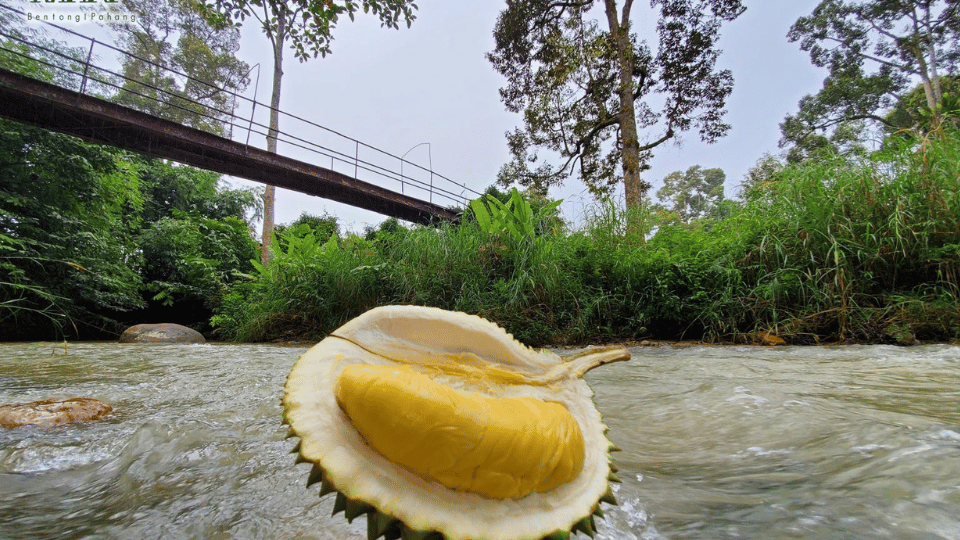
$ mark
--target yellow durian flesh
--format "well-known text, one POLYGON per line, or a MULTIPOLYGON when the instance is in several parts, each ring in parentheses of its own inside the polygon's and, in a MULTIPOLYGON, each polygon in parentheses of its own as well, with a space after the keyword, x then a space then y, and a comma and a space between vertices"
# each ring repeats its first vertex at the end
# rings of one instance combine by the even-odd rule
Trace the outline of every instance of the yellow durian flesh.
POLYGON ((478 317, 431 308, 393 306, 372 310, 341 327, 298 359, 288 379, 283 403, 285 420, 300 439, 300 459, 313 462, 323 469, 323 479, 352 501, 360 501, 402 521, 410 530, 439 531, 449 540, 535 540, 559 531, 568 531, 578 521, 591 515, 608 489, 610 443, 605 436, 605 427, 592 400, 592 392, 580 376, 593 365, 630 358, 624 349, 590 352, 568 363, 552 352, 527 349, 496 325, 478 317), (532 493, 520 498, 496 498, 443 486, 389 460, 366 440, 337 401, 336 388, 346 367, 361 364, 413 369, 454 390, 499 399, 524 397, 563 405, 579 426, 584 452, 579 474, 549 491, 532 493))
POLYGON ((547 492, 575 478, 580 472, 584 459, 583 439, 578 424, 563 404, 528 397, 492 398, 474 392, 464 393, 437 382, 407 366, 349 365, 339 376, 336 393, 339 404, 363 438, 384 457, 420 476, 455 490, 464 491, 495 499, 520 498, 535 492, 547 492))

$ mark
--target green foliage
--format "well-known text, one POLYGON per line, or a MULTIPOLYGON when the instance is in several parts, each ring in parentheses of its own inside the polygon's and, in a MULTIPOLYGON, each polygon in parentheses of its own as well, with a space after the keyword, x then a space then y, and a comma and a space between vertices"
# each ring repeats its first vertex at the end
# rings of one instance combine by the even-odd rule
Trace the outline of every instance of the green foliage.
POLYGON ((256 247, 251 238, 248 223, 233 217, 220 220, 174 211, 171 216, 160 219, 152 223, 140 233, 137 242, 143 258, 140 274, 144 282, 144 290, 150 294, 150 300, 168 307, 178 305, 180 312, 193 312, 195 319, 187 322, 202 322, 218 301, 225 285, 250 270, 249 259, 256 255, 256 247))
POLYGON ((175 305, 180 322, 204 322, 225 285, 250 268, 248 261, 255 246, 245 218, 257 211, 257 196, 250 191, 221 189, 217 175, 132 155, 115 149, 85 143, 76 138, 0 120, 0 266, 4 275, 0 282, 0 339, 60 339, 64 337, 104 337, 115 331, 115 321, 143 313, 142 309, 175 305))
POLYGON ((668 203, 668 208, 678 216, 681 222, 688 223, 695 219, 709 216, 724 198, 724 191, 723 184, 726 177, 722 169, 703 169, 699 166, 692 166, 685 172, 675 171, 663 179, 664 186, 657 192, 657 197, 662 201, 668 203))
POLYGON ((58 262, 27 255, 30 243, 0 234, 0 268, 6 277, 0 282, 0 341, 17 338, 16 328, 23 324, 31 325, 38 328, 48 328, 56 334, 63 334, 65 325, 71 322, 65 305, 69 299, 58 296, 42 285, 36 284, 27 275, 25 266, 41 265, 58 262))
POLYGON ((655 50, 630 31, 632 2, 606 1, 606 16, 595 21, 597 2, 545 2, 537 0, 509 1, 494 29, 495 49, 486 56, 507 82, 500 92, 507 110, 523 114, 523 126, 506 135, 512 160, 500 170, 498 181, 505 186, 516 183, 543 191, 576 172, 593 194, 608 195, 621 181, 625 185, 628 206, 638 206, 649 185, 638 178, 641 171, 648 169, 653 149, 686 131, 695 130, 704 142, 714 142, 730 129, 723 121, 724 104, 732 89, 733 79, 730 71, 716 69, 721 22, 734 20, 743 10, 740 0, 653 0, 648 15, 657 18, 658 45, 655 50), (559 165, 551 165, 538 154, 541 149, 559 158, 559 165))
MULTIPOLYGON (((0 27, 4 28, 5 33, 16 38, 0 42, 0 67, 44 81, 53 83, 66 88, 79 89, 82 62, 86 60, 87 50, 81 47, 69 47, 63 42, 47 37, 45 27, 28 23, 14 12, 9 10, 0 10, 0 27), (27 40, 40 46, 29 46, 18 40, 27 40)), ((104 86, 92 83, 89 88, 90 92, 104 91, 104 86)))
POLYGON ((409 0, 243 0, 198 0, 196 4, 212 23, 219 26, 238 24, 250 16, 257 19, 269 36, 279 36, 280 45, 289 39, 297 57, 301 62, 319 56, 326 56, 331 50, 332 32, 342 16, 346 15, 352 22, 360 9, 377 17, 383 26, 397 29, 401 20, 409 26, 415 19, 416 4, 409 0))
POLYGON ((789 320, 789 325, 828 339, 882 339, 885 323, 902 292, 910 296, 929 290, 957 298, 958 284, 955 270, 960 256, 956 248, 956 232, 960 226, 960 200, 956 196, 957 159, 960 148, 956 134, 945 135, 917 154, 907 148, 892 148, 870 160, 837 157, 787 168, 780 173, 773 196, 752 201, 746 208, 751 221, 765 224, 744 264, 755 284, 750 307, 759 317, 779 324, 789 320))
POLYGON ((563 201, 553 201, 543 206, 535 213, 529 201, 522 196, 515 187, 509 196, 509 202, 505 204, 495 197, 490 195, 471 201, 470 206, 477 223, 484 233, 495 236, 508 236, 517 242, 534 237, 542 224, 559 206, 563 201))
POLYGON ((0 119, 0 242, 4 247, 0 255, 11 279, 4 280, 0 295, 3 306, 27 313, 46 313, 45 320, 21 319, 16 326, 5 326, 7 340, 26 324, 37 324, 33 336, 57 338, 62 326, 59 322, 50 329, 45 323, 73 319, 98 324, 96 314, 139 307, 143 304, 137 291, 141 280, 129 263, 137 258, 131 229, 140 223, 130 212, 142 205, 135 169, 124 163, 124 153, 104 147, 85 144, 77 139, 0 119))
POLYGON ((340 238, 340 227, 336 217, 326 213, 322 216, 314 216, 303 212, 300 217, 289 225, 279 225, 275 227, 274 231, 278 239, 279 244, 282 249, 286 247, 285 240, 288 232, 297 235, 302 235, 310 232, 318 239, 340 238))
POLYGON ((130 54, 121 57, 124 79, 114 100, 123 105, 163 118, 220 135, 227 135, 225 119, 234 111, 235 99, 231 94, 217 89, 222 88, 241 94, 249 82, 249 66, 235 57, 239 47, 239 30, 231 28, 214 28, 193 8, 191 0, 122 0, 122 11, 135 14, 135 23, 118 23, 109 25, 119 36, 119 47, 130 54), (187 77, 176 75, 174 71, 182 73, 187 77))
MULTIPOLYGON (((801 149, 790 160, 795 162, 810 157, 809 149, 824 146, 833 138, 823 132, 846 126, 846 133, 841 135, 842 141, 862 134, 862 128, 850 128, 850 122, 864 121, 893 130, 900 129, 905 118, 899 112, 895 118, 884 113, 909 95, 908 91, 920 78, 926 110, 932 113, 931 126, 940 123, 940 109, 944 94, 943 77, 954 73, 960 53, 960 18, 953 0, 864 1, 822 0, 809 16, 799 18, 788 33, 789 41, 800 41, 802 49, 810 53, 811 62, 830 71, 819 93, 802 98, 797 115, 788 115, 781 127, 783 135, 781 146, 796 145, 801 149)), ((914 104, 903 104, 912 109, 914 104)))
POLYGON ((769 165, 741 205, 726 200, 711 216, 686 224, 661 224, 647 241, 628 225, 631 219, 621 207, 607 200, 590 211, 580 231, 530 228, 535 203, 513 190, 509 195, 494 193, 470 205, 473 215, 458 225, 407 228, 389 220, 363 238, 318 238, 305 225, 286 232, 287 242, 275 261, 250 282, 234 283, 215 319, 226 337, 237 339, 318 339, 347 319, 377 305, 402 303, 433 306, 475 313, 498 322, 523 341, 540 345, 644 338, 749 341, 759 332, 771 331, 796 344, 829 341, 911 342, 960 338, 960 194, 955 180, 960 174, 960 136, 940 129, 919 146, 903 144, 871 157, 838 157, 794 165, 769 165))
MULTIPOLYGON (((924 88, 922 84, 915 87, 898 100, 894 107, 886 116, 886 121, 890 127, 889 131, 899 134, 909 133, 923 135, 935 127, 932 125, 933 113, 928 106, 924 88)), ((946 118, 960 118, 960 108, 958 108, 956 95, 960 95, 960 75, 941 76, 940 81, 943 92, 943 101, 940 106, 940 115, 946 118)), ((960 127, 955 122, 953 127, 960 127)))
POLYGON ((362 242, 348 249, 341 248, 335 234, 323 239, 317 237, 309 226, 303 223, 287 229, 282 235, 282 245, 275 233, 273 240, 274 257, 268 267, 255 260, 249 261, 256 269, 256 280, 236 283, 210 322, 223 335, 243 340, 296 339, 320 336, 375 305, 382 298, 381 277, 383 266, 375 262, 371 253, 362 248, 362 242))
POLYGON ((260 216, 262 203, 260 196, 263 188, 230 189, 221 184, 221 178, 219 174, 156 159, 131 157, 131 162, 136 164, 139 174, 144 200, 142 218, 144 222, 151 223, 169 216, 176 212, 199 215, 215 220, 231 218, 256 220, 260 216))
POLYGON ((137 268, 143 281, 142 292, 154 317, 194 324, 203 324, 219 301, 226 285, 253 270, 248 260, 257 252, 248 221, 258 216, 260 200, 255 189, 232 190, 220 185, 220 177, 216 174, 159 160, 139 158, 131 161, 136 164, 144 201, 141 213, 143 224, 135 239, 140 259, 137 268))

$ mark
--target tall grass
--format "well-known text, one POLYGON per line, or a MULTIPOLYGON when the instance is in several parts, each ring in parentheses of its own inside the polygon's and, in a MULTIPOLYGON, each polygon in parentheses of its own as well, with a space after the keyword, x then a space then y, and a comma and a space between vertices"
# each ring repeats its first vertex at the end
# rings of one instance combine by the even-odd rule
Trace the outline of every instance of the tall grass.
POLYGON ((721 218, 680 225, 661 225, 652 236, 627 224, 652 223, 649 215, 634 221, 615 205, 604 201, 591 210, 580 230, 565 230, 547 216, 498 204, 499 212, 514 212, 515 227, 499 227, 488 218, 433 228, 384 227, 366 238, 318 239, 303 231, 290 231, 274 262, 228 294, 214 321, 225 337, 242 340, 317 339, 364 310, 383 304, 417 304, 475 313, 494 320, 525 342, 538 345, 649 338, 742 341, 769 330, 794 343, 833 341, 913 342, 917 339, 944 340, 960 338, 960 144, 956 135, 940 133, 912 146, 893 148, 859 161, 840 157, 785 168, 771 183, 721 218))
MULTIPOLYGON (((960 210, 958 197, 960 145, 956 135, 935 132, 917 148, 891 148, 868 159, 834 158, 784 169, 772 192, 745 205, 744 216, 747 221, 760 225, 746 258, 739 263, 752 287, 744 299, 754 319, 786 327, 786 331, 832 340, 880 340, 894 332, 904 335, 904 306, 921 302, 944 317, 948 324, 956 326, 957 318, 960 210)), ((952 334, 937 331, 934 338, 952 334)))

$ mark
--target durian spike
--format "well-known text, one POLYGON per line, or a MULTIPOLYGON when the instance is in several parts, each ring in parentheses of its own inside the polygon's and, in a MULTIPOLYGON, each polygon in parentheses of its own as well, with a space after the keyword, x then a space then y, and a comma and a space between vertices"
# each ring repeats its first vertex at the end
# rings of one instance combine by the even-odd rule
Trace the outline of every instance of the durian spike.
POLYGON ((342 492, 337 492, 336 498, 333 510, 331 515, 334 516, 338 513, 345 511, 347 506, 347 498, 342 492))
POLYGON ((306 487, 309 487, 314 484, 318 482, 322 482, 324 478, 323 474, 323 470, 318 464, 314 464, 308 476, 306 487))
POLYGON ((442 535, 437 534, 433 531, 419 531, 411 529, 407 527, 403 527, 401 536, 403 540, 426 540, 429 538, 443 539, 442 535))
POLYGON ((346 503, 345 516, 349 523, 361 515, 365 514, 374 508, 370 505, 365 503, 352 500, 348 498, 346 503))
POLYGON ((622 347, 608 347, 592 349, 564 357, 564 362, 547 370, 543 375, 531 377, 531 379, 546 383, 568 378, 580 378, 587 372, 597 367, 615 362, 626 361, 631 358, 630 352, 622 347))
POLYGON ((603 494, 599 500, 606 503, 613 505, 618 505, 618 503, 612 490, 608 485, 607 491, 603 494))
POLYGON ((321 481, 321 486, 319 496, 322 497, 328 494, 333 493, 337 491, 335 487, 330 483, 325 476, 321 481))
POLYGON ((575 523, 572 529, 573 532, 579 531, 593 538, 595 534, 595 529, 592 514, 582 519, 575 523))
POLYGON ((545 537, 540 540, 569 540, 571 535, 569 531, 557 531, 545 537))
POLYGON ((381 536, 387 536, 391 528, 397 531, 397 535, 399 536, 400 521, 375 509, 367 514, 368 532, 368 540, 375 540, 381 536))

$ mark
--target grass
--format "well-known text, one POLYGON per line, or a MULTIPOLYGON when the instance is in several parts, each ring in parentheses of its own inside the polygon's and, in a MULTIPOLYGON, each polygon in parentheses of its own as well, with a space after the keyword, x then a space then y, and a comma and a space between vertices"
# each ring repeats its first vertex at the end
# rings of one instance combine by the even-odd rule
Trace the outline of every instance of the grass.
POLYGON ((706 219, 682 225, 662 225, 651 237, 630 230, 628 215, 611 203, 598 203, 579 230, 566 230, 549 213, 503 204, 480 220, 465 219, 462 224, 407 229, 390 222, 365 237, 317 238, 308 230, 288 231, 284 249, 277 248, 275 262, 228 293, 213 322, 223 337, 240 340, 319 339, 347 320, 379 304, 419 304, 479 314, 500 324, 529 345, 550 345, 650 338, 745 342, 757 333, 770 331, 792 343, 946 341, 960 339, 960 141, 956 133, 937 132, 925 139, 864 158, 837 157, 787 168, 720 219, 706 219))

